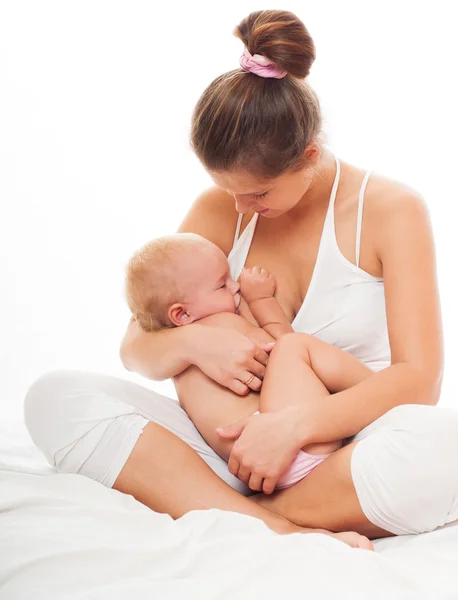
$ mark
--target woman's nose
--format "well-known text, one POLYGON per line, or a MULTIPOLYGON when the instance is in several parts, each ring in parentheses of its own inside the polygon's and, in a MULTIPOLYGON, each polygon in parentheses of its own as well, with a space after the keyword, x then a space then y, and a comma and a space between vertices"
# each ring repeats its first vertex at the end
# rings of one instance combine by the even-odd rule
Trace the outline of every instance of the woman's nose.
POLYGON ((241 199, 235 195, 234 195, 237 213, 245 214, 248 212, 249 208, 249 203, 241 199))

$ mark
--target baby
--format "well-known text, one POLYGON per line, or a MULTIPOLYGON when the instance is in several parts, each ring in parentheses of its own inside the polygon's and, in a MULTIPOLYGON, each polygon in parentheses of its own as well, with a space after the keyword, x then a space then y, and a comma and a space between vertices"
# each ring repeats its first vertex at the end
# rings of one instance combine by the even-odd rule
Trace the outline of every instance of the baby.
MULTIPOLYGON (((275 278, 265 270, 257 267, 243 270, 239 283, 231 279, 227 258, 218 246, 195 234, 182 233, 159 238, 148 243, 133 255, 128 265, 126 279, 126 293, 128 304, 134 318, 146 332, 191 324, 198 321, 202 325, 217 325, 237 330, 258 342, 272 342, 293 331, 287 318, 274 296, 276 288, 275 278), (241 295, 259 327, 242 316, 241 295)), ((180 404, 208 444, 227 462, 234 441, 222 440, 216 433, 216 427, 230 424, 244 417, 262 412, 273 412, 295 402, 307 402, 308 397, 333 393, 354 385, 372 374, 371 370, 354 357, 307 334, 294 334, 288 344, 278 344, 271 355, 260 394, 255 391, 243 398, 214 382, 193 365, 173 379, 180 404), (309 375, 312 368, 321 381, 321 389, 317 390, 316 376, 311 380, 309 375), (288 394, 285 388, 289 386, 292 391, 288 394)), ((301 480, 342 444, 339 441, 320 444, 311 444, 301 450, 291 465, 277 482, 276 489, 284 489, 301 480)))

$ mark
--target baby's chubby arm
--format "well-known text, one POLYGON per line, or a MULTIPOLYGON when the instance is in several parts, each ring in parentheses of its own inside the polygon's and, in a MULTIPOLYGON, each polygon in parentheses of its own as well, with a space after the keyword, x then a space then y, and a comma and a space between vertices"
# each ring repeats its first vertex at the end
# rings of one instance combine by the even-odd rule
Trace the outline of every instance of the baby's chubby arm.
POLYGON ((253 316, 261 327, 276 339, 280 338, 284 334, 292 332, 293 330, 283 310, 274 296, 276 288, 276 281, 273 275, 266 270, 256 266, 249 268, 244 268, 240 276, 240 290, 243 297, 247 303, 253 316))

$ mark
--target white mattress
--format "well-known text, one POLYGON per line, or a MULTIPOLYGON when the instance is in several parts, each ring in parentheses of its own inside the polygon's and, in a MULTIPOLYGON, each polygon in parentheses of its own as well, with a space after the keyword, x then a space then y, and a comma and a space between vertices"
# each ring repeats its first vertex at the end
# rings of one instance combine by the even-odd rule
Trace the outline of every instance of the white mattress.
POLYGON ((155 513, 132 498, 76 475, 57 475, 48 465, 31 443, 21 424, 3 423, 0 427, 0 600, 44 599, 49 600, 126 600, 196 598, 234 599, 321 598, 458 599, 458 526, 452 525, 432 533, 376 541, 376 553, 350 549, 342 543, 321 534, 279 536, 272 532, 261 522, 251 517, 215 510, 192 512, 175 522, 168 516, 155 513))

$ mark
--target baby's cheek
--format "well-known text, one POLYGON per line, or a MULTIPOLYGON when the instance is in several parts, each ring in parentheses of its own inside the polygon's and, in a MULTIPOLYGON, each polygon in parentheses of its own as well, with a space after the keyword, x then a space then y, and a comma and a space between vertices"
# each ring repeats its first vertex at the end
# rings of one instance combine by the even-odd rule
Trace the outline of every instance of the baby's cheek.
POLYGON ((236 304, 234 296, 231 294, 230 294, 227 299, 226 306, 227 308, 225 309, 229 312, 235 312, 235 306, 236 304))

